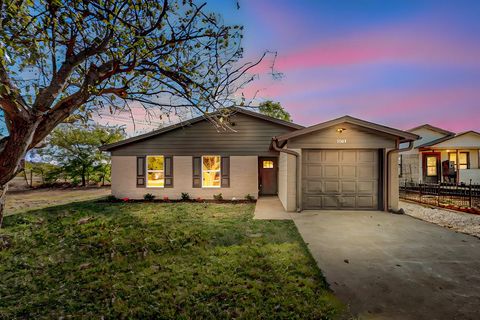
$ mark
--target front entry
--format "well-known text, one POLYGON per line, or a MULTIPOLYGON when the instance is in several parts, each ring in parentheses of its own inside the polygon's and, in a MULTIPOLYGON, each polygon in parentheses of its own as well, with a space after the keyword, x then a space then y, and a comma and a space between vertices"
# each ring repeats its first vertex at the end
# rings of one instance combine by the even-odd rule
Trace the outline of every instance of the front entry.
POLYGON ((277 188, 278 158, 274 157, 259 157, 258 160, 259 160, 258 164, 259 194, 261 195, 277 195, 277 188))
POLYGON ((441 165, 440 160, 441 158, 440 153, 432 152, 427 153, 423 153, 423 159, 422 163, 423 171, 423 181, 426 183, 431 183, 435 184, 440 182, 440 175, 441 177, 440 171, 441 165))

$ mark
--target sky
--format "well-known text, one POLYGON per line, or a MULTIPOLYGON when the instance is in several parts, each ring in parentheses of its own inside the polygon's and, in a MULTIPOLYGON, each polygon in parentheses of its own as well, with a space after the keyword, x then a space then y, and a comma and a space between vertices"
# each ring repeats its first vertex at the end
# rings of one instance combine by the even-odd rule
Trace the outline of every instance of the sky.
POLYGON ((404 129, 427 123, 458 132, 466 130, 480 130, 480 18, 480 1, 444 1, 440 0, 422 1, 369 1, 365 0, 337 1, 239 0, 240 9, 236 10, 236 1, 218 0, 209 2, 209 8, 223 14, 225 22, 245 25, 244 49, 246 59, 254 59, 267 50, 279 52, 274 68, 285 75, 281 80, 274 80, 264 72, 256 83, 245 89, 245 94, 250 97, 259 90, 257 97, 279 101, 291 114, 295 122, 305 125, 311 125, 347 114, 367 120, 404 129))
MULTIPOLYGON (((294 122, 304 125, 311 125, 345 115, 349 115, 402 129, 407 129, 426 123, 457 132, 468 130, 480 130, 480 18, 480 1, 406 0, 352 0, 332 1, 316 0, 207 0, 207 10, 220 13, 227 24, 242 24, 245 29, 244 40, 245 60, 254 60, 267 50, 278 52, 274 70, 283 74, 282 80, 274 80, 267 73, 271 58, 258 68, 259 80, 244 89, 246 97, 252 97, 256 92, 257 102, 267 99, 278 101, 291 113, 294 122)), ((132 121, 106 116, 98 121, 105 124, 126 124, 130 135, 154 129, 159 125, 158 119, 144 124, 142 110, 137 111, 137 123, 134 128, 132 121)))

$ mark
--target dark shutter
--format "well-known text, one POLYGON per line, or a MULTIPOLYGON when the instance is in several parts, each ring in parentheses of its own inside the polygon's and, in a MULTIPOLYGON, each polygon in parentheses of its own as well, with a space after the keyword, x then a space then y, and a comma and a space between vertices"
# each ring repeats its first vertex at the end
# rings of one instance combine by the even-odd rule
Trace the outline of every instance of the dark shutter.
POLYGON ((145 173, 146 167, 145 160, 145 156, 139 156, 141 157, 137 157, 136 168, 136 183, 137 187, 145 187, 145 173))
POLYGON ((224 188, 228 188, 230 185, 230 157, 221 157, 221 187, 224 188))
POLYGON ((201 161, 201 157, 194 157, 192 158, 192 162, 193 176, 192 174, 193 180, 193 188, 201 188, 202 184, 201 170, 202 166, 201 161))
POLYGON ((164 159, 164 174, 165 182, 164 187, 167 188, 173 188, 173 156, 165 156, 164 159))

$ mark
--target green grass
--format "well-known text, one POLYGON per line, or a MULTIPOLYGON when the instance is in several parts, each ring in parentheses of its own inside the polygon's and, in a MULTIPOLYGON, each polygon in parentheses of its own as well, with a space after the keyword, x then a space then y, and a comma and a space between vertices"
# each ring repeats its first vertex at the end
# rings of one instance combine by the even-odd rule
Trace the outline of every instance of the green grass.
POLYGON ((292 221, 260 221, 252 219, 254 204, 146 203, 106 203, 90 201, 37 210, 6 217, 0 245, 0 318, 56 318, 75 319, 144 318, 167 319, 274 318, 329 319, 336 318, 342 311, 342 306, 332 295, 295 227, 292 221))

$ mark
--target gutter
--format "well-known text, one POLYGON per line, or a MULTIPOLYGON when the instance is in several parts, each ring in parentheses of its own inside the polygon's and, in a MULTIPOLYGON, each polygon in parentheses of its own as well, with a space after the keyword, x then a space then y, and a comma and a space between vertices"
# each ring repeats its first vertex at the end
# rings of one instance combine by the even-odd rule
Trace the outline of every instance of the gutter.
POLYGON ((390 177, 389 173, 390 165, 390 154, 393 152, 398 152, 398 153, 412 150, 413 148, 413 141, 409 141, 409 145, 407 147, 403 148, 399 148, 400 142, 397 140, 395 149, 389 150, 386 155, 387 164, 386 181, 386 206, 383 210, 388 211, 389 200, 390 194, 389 195, 390 187, 390 177))
POLYGON ((296 175, 295 173, 296 179, 295 183, 296 191, 296 211, 299 212, 301 211, 299 192, 298 188, 299 190, 298 184, 300 180, 300 169, 299 171, 300 165, 300 154, 297 152, 292 150, 280 148, 278 144, 278 140, 275 136, 272 139, 272 146, 274 150, 280 152, 288 154, 293 155, 296 157, 296 175))

